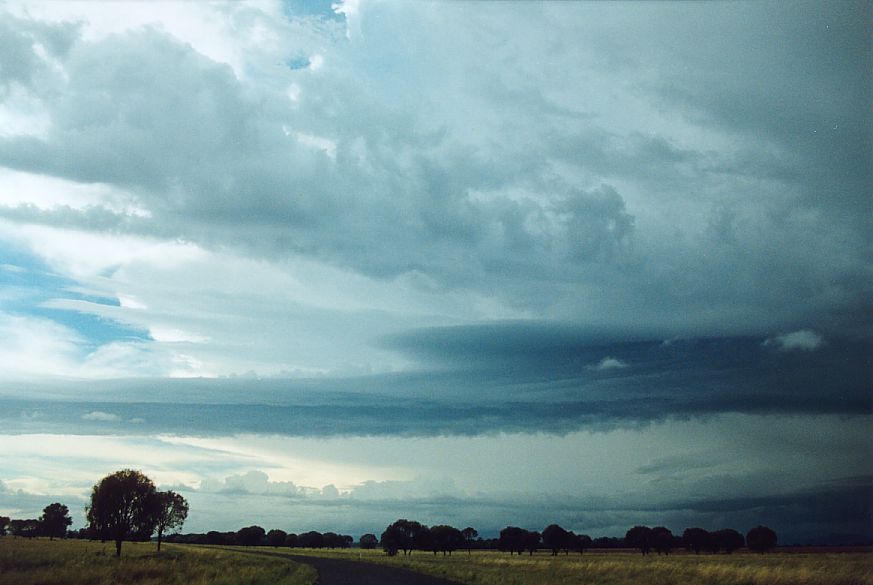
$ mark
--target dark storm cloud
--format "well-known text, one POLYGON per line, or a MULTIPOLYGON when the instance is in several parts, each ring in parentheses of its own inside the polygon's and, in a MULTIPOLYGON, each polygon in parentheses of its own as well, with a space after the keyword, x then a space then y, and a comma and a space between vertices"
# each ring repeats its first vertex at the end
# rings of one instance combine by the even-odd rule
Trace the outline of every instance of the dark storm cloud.
MULTIPOLYGON (((10 83, 22 84, 44 105, 51 124, 44 135, 0 139, 0 165, 125 189, 147 214, 133 217, 101 209, 1 208, 0 214, 15 222, 176 239, 271 260, 300 255, 386 280, 415 274, 435 290, 484 294, 513 309, 543 317, 597 320, 619 327, 644 322, 684 335, 754 333, 799 325, 861 330, 870 324, 864 308, 870 293, 869 113, 866 107, 869 44, 862 33, 866 3, 833 6, 648 5, 634 8, 570 5, 518 8, 518 13, 481 5, 476 11, 445 9, 426 31, 416 7, 377 6, 363 22, 368 34, 347 45, 317 26, 312 32, 326 61, 316 76, 309 69, 270 68, 267 79, 244 79, 166 34, 148 28, 92 41, 75 38, 76 27, 30 24, 4 16, 18 58, 3 70, 10 83), (610 91, 645 104, 634 127, 622 128, 623 114, 608 107, 610 91), (40 35, 64 38, 53 53, 64 73, 53 72, 31 42, 40 35), (510 34, 520 18, 531 38, 510 34), (290 83, 300 90, 293 104, 286 93, 290 83), (688 138, 711 135, 715 147, 688 138), (656 221, 660 213, 670 214, 669 227, 656 221), (419 30, 420 35, 396 36, 397 30, 419 30), (553 50, 544 60, 541 39, 553 50), (677 119, 675 132, 661 121, 677 119)), ((294 46, 278 62, 294 58, 306 47, 294 46)))
POLYGON ((473 435, 500 432, 567 432, 585 428, 602 429, 643 424, 673 418, 705 417, 725 413, 870 415, 873 411, 870 385, 871 347, 869 340, 828 339, 814 350, 786 350, 755 338, 692 339, 671 341, 630 341, 565 327, 506 325, 422 330, 389 341, 428 364, 426 372, 329 379, 125 380, 87 383, 86 399, 71 398, 84 387, 80 384, 54 385, 50 391, 37 385, 5 385, 4 426, 12 432, 26 432, 36 420, 21 414, 39 412, 38 427, 58 432, 111 433, 130 428, 158 432, 212 435, 235 433, 275 433, 299 436, 379 435, 433 436, 447 434, 473 435), (62 400, 34 398, 51 393, 62 400))

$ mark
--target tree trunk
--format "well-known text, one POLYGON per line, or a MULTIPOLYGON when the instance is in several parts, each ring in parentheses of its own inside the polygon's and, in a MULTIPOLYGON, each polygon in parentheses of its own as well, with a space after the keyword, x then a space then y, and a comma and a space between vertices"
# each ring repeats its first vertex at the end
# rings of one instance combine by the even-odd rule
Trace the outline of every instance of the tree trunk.
POLYGON ((121 555, 122 541, 121 539, 116 539, 115 541, 116 553, 116 557, 120 557, 121 555))
POLYGON ((161 548, 162 534, 162 529, 158 529, 157 551, 160 552, 161 548))

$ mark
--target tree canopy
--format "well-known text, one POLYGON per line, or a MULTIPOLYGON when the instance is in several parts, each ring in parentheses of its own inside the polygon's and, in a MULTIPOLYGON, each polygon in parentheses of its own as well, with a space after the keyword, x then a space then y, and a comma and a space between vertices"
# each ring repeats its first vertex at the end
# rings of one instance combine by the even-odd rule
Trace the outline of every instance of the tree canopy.
POLYGON ((164 531, 173 529, 181 526, 187 517, 188 511, 188 505, 186 499, 174 491, 156 492, 153 508, 158 539, 157 544, 158 551, 160 551, 162 538, 164 531))
POLYGON ((65 536, 68 527, 72 524, 72 520, 69 515, 69 510, 67 506, 57 502, 49 505, 43 509, 43 513, 39 520, 40 527, 40 531, 43 536, 49 536, 51 540, 56 537, 61 538, 65 536))
POLYGON ((92 488, 91 503, 86 509, 88 521, 95 534, 102 538, 114 540, 116 547, 116 556, 121 556, 122 541, 131 537, 146 538, 151 536, 156 525, 155 503, 156 499, 156 490, 153 482, 139 471, 124 469, 107 476, 92 488))
POLYGON ((746 536, 746 543, 749 549, 762 554, 776 546, 777 542, 777 535, 773 530, 766 526, 761 525, 749 530, 746 536))

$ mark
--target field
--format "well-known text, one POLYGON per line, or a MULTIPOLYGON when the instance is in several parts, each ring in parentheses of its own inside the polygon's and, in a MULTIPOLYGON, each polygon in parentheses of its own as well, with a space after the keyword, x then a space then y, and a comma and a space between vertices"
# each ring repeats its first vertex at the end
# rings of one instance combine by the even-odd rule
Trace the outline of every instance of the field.
POLYGON ((206 549, 165 545, 158 554, 154 543, 124 543, 121 560, 114 557, 114 544, 72 540, 29 539, 2 537, 0 541, 0 585, 108 585, 112 584, 139 585, 242 585, 311 585, 316 579, 315 571, 309 567, 277 558, 254 557, 227 550, 206 549))
POLYGON ((418 551, 409 557, 388 557, 379 551, 310 551, 306 553, 388 564, 454 580, 470 585, 689 585, 873 585, 873 553, 788 553, 712 555, 674 554, 666 557, 654 555, 644 558, 639 554, 628 552, 591 552, 554 557, 545 552, 519 557, 491 551, 475 552, 470 556, 460 550, 448 558, 418 551))
POLYGON ((873 585, 873 554, 866 552, 780 552, 763 555, 744 553, 713 555, 673 554, 668 557, 646 556, 628 552, 591 552, 554 557, 545 552, 518 557, 491 551, 474 552, 470 556, 460 551, 449 557, 421 552, 408 556, 387 557, 381 551, 288 549, 267 547, 245 548, 169 545, 158 555, 154 543, 125 543, 122 558, 116 560, 112 543, 11 538, 0 538, 0 585, 242 585, 312 585, 317 577, 311 567, 290 561, 298 554, 345 559, 405 568, 473 585, 873 585))

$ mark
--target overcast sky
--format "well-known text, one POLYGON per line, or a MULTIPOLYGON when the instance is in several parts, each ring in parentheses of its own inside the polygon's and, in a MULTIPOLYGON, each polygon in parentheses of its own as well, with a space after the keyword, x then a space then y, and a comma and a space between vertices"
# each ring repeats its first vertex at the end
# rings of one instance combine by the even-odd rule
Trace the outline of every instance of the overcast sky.
POLYGON ((283 2, 5 2, 0 5, 0 372, 0 514, 30 518, 58 498, 73 509, 78 528, 89 488, 105 474, 129 466, 182 493, 192 505, 185 531, 228 530, 254 523, 296 532, 313 529, 376 534, 397 517, 475 527, 488 536, 510 523, 540 530, 551 521, 593 536, 621 534, 636 523, 747 530, 767 522, 788 542, 849 542, 873 538, 873 344, 871 41, 870 3, 617 3, 310 1, 283 2))

